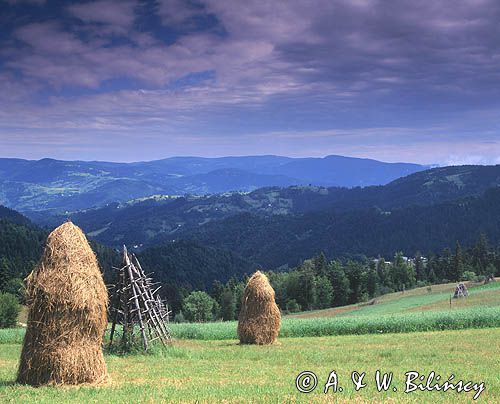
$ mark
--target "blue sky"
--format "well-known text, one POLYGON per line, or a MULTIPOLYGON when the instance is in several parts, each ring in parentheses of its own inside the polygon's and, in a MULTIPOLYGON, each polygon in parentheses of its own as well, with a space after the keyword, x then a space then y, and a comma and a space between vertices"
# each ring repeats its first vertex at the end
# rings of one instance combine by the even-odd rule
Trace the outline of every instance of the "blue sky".
POLYGON ((479 163, 486 164, 500 163, 500 3, 492 0, 434 1, 430 2, 366 0, 269 1, 249 0, 158 1, 114 0, 86 1, 0 0, 0 156, 7 157, 127 161, 148 160, 177 155, 220 156, 224 155, 277 154, 291 156, 320 156, 338 154, 394 161, 447 164, 479 163))

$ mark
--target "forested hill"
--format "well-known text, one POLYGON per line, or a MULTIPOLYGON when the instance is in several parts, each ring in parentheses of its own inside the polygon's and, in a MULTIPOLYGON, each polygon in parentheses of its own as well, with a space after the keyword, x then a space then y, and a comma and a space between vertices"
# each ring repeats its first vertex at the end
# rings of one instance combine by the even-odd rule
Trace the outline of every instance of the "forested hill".
POLYGON ((152 272, 154 280, 163 284, 162 294, 169 297, 169 301, 181 301, 183 290, 197 289, 205 290, 211 288, 214 281, 225 282, 231 279, 242 279, 256 270, 257 266, 249 260, 242 258, 231 252, 212 247, 207 247, 191 241, 181 241, 149 248, 139 254, 139 258, 143 267, 152 272))
MULTIPOLYGON (((22 280, 28 275, 39 261, 43 251, 48 232, 31 223, 26 217, 10 209, 0 206, 0 292, 5 291, 18 294, 22 284, 22 280)), ((106 278, 110 278, 110 273, 111 265, 119 265, 119 256, 110 248, 91 241, 91 245, 96 254, 102 269, 106 278)))
POLYGON ((179 157, 147 162, 127 163, 68 161, 45 159, 35 161, 16 159, 0 159, 0 203, 25 213, 46 210, 56 213, 64 213, 86 208, 103 206, 108 203, 119 202, 160 194, 179 195, 189 194, 200 195, 234 191, 251 191, 261 187, 299 185, 344 186, 349 187, 385 184, 395 179, 427 168, 416 164, 379 162, 374 160, 336 156, 329 156, 322 158, 292 158, 276 156, 242 156, 217 158, 179 157))
MULTIPOLYGON (((214 280, 225 282, 234 276, 239 278, 254 271, 257 267, 251 262, 239 257, 232 253, 215 248, 202 246, 193 242, 180 242, 156 249, 152 247, 140 256, 149 272, 155 272, 155 280, 164 283, 165 292, 172 296, 179 292, 178 287, 183 286, 189 288, 208 288, 214 280)), ((7 291, 14 293, 18 293, 24 278, 30 273, 41 257, 48 232, 39 228, 22 215, 12 210, 0 206, 0 292, 7 291)), ((91 245, 96 253, 107 284, 111 284, 115 281, 112 266, 120 266, 121 261, 119 254, 114 250, 90 240, 91 245)))
POLYGON ((0 206, 0 291, 6 290, 12 292, 17 292, 21 285, 22 280, 33 268, 40 258, 43 250, 43 244, 47 236, 46 232, 31 224, 29 220, 20 214, 7 208, 0 206))
POLYGON ((28 225, 31 223, 29 219, 24 216, 16 211, 8 208, 4 206, 0 205, 0 220, 4 219, 16 224, 21 225, 28 225))
MULTIPOLYGON (((372 209, 380 210, 385 212, 412 206, 430 206, 474 196, 481 196, 486 190, 500 185, 500 166, 461 166, 438 168, 416 173, 382 186, 359 188, 329 188, 309 186, 297 186, 285 188, 264 188, 248 193, 235 193, 202 197, 193 196, 174 198, 168 197, 154 198, 123 204, 114 203, 99 209, 91 209, 70 215, 71 219, 97 240, 102 243, 112 246, 118 246, 124 243, 129 245, 142 247, 154 245, 164 241, 190 237, 191 232, 204 232, 203 226, 218 227, 218 222, 239 215, 250 214, 254 221, 278 221, 303 223, 303 230, 298 231, 296 237, 308 230, 308 226, 300 217, 316 212, 320 215, 331 214, 341 215, 350 211, 372 209), (283 219, 278 216, 292 216, 283 219)), ((68 216, 52 217, 45 214, 38 219, 42 225, 54 226, 66 220, 68 216)))
MULTIPOLYGON (((72 220, 84 229, 88 236, 109 247, 120 247, 123 243, 138 252, 158 278, 175 285, 200 288, 210 286, 214 279, 224 281, 233 276, 239 277, 258 267, 269 269, 294 266, 323 251, 329 259, 334 258, 381 255, 390 258, 399 250, 410 256, 419 251, 425 254, 454 246, 457 240, 465 246, 471 245, 483 231, 493 243, 498 243, 500 235, 500 166, 465 166, 440 168, 417 173, 383 186, 352 189, 313 187, 265 188, 249 193, 236 193, 203 197, 172 197, 150 198, 125 204, 111 204, 104 208, 87 210, 71 216, 72 220)), ((0 209, 4 216, 0 233, 1 258, 9 260, 8 271, 2 271, 18 278, 27 274, 40 254, 46 233, 30 224, 22 224, 28 219, 8 209, 0 209)), ((117 255, 109 248, 96 246, 100 259, 106 260, 105 270, 117 255)), ((68 219, 62 216, 55 220, 54 225, 68 219)))
POLYGON ((262 217, 248 213, 241 214, 221 221, 215 221, 178 237, 185 237, 202 244, 226 249, 267 268, 275 268, 283 265, 294 266, 303 260, 322 251, 329 257, 354 257, 359 255, 392 257, 399 250, 411 255, 419 251, 425 253, 453 246, 458 239, 463 245, 470 245, 478 238, 480 233, 485 233, 494 244, 500 241, 500 188, 489 189, 483 196, 429 206, 414 206, 386 211, 374 208, 358 211, 339 213, 332 211, 323 211, 297 215, 262 217))

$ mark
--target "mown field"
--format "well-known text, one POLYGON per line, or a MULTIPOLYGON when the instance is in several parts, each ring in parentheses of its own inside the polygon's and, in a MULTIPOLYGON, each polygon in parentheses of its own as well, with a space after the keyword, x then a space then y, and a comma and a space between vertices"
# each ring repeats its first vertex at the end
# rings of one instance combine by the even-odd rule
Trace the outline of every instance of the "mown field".
POLYGON ((404 393, 404 373, 413 369, 425 375, 433 370, 446 379, 453 373, 457 379, 485 383, 486 388, 477 402, 500 403, 500 365, 498 357, 500 350, 500 328, 489 329, 380 335, 293 338, 281 338, 278 344, 269 347, 241 346, 235 341, 207 341, 177 340, 171 348, 154 354, 123 357, 110 355, 106 357, 111 379, 107 385, 99 387, 33 388, 14 384, 15 375, 21 344, 0 344, 0 403, 26 403, 114 402, 125 403, 148 402, 265 402, 323 402, 334 400, 341 402, 450 402, 466 403, 472 401, 473 392, 458 394, 454 392, 424 392, 404 393), (319 379, 317 390, 309 394, 299 393, 295 387, 295 377, 303 370, 315 371, 319 379), (377 392, 374 386, 374 371, 394 372, 394 385, 399 391, 377 392), (331 370, 337 371, 342 392, 323 394, 321 391, 331 370), (367 387, 356 393, 349 378, 352 371, 367 372, 366 381, 367 387))
POLYGON ((424 288, 381 297, 374 304, 304 313, 284 318, 279 342, 271 347, 241 346, 236 341, 236 323, 171 324, 175 339, 171 347, 154 350, 151 354, 122 356, 106 354, 111 381, 102 386, 67 387, 61 388, 18 386, 14 382, 24 329, 0 330, 0 402, 38 402, 42 403, 89 402, 342 402, 456 402, 460 403, 473 402, 473 391, 467 393, 420 391, 404 394, 405 372, 414 370, 425 376, 434 371, 445 380, 453 373, 454 379, 484 383, 486 387, 477 402, 500 403, 500 282, 471 288, 469 299, 453 300, 449 305, 450 285, 439 285, 429 292, 424 288), (319 385, 312 394, 299 393, 295 386, 296 375, 305 370, 316 372, 319 385), (374 376, 377 369, 394 374, 394 380, 388 392, 376 392, 374 376), (332 369, 337 372, 342 392, 322 394, 323 388, 332 369), (350 376, 352 371, 366 372, 365 380, 367 387, 355 392, 350 376))

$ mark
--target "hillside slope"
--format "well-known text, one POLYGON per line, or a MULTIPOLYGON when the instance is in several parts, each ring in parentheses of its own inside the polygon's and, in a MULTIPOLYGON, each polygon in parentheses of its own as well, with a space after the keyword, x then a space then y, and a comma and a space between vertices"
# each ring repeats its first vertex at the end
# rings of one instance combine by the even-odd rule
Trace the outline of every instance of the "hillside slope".
POLYGON ((390 257, 399 250, 411 255, 419 251, 426 253, 454 245, 457 240, 464 245, 471 245, 481 232, 485 233, 494 244, 500 241, 500 188, 493 188, 480 197, 475 197, 429 206, 413 206, 385 211, 375 208, 364 210, 337 213, 333 211, 323 211, 297 215, 261 217, 248 213, 209 223, 193 231, 177 234, 177 238, 189 238, 202 244, 226 249, 268 268, 274 268, 284 265, 294 266, 304 259, 315 255, 322 251, 329 257, 351 256, 361 254, 368 256, 380 255, 390 257))
MULTIPOLYGON (((156 248, 151 248, 143 252, 140 256, 141 261, 149 273, 154 272, 155 281, 163 283, 164 288, 163 292, 171 297, 169 302, 176 310, 180 310, 180 304, 182 288, 189 290, 194 288, 203 289, 210 288, 215 279, 225 283, 233 276, 239 278, 254 271, 257 267, 252 263, 230 252, 215 248, 203 246, 193 242, 183 241, 156 248)), ((4 290, 15 291, 20 287, 20 281, 29 274, 41 257, 48 233, 35 225, 19 213, 4 207, 0 205, 0 292, 4 290)), ((90 240, 90 243, 98 258, 106 283, 111 284, 115 282, 115 273, 111 268, 121 266, 121 259, 118 253, 114 250, 90 240)))
POLYGON ((386 294, 378 297, 370 302, 360 303, 351 305, 298 313, 286 316, 292 318, 353 317, 359 317, 424 312, 458 310, 480 307, 500 307, 500 277, 497 281, 487 284, 471 282, 465 282, 469 292, 468 298, 458 299, 453 299, 450 306, 450 298, 456 287, 456 282, 441 284, 437 284, 405 291, 386 294))
MULTIPOLYGON (((102 208, 83 211, 68 216, 103 244, 118 246, 123 243, 140 246, 153 245, 165 241, 191 237, 191 233, 212 233, 221 220, 226 220, 227 234, 229 238, 243 230, 238 227, 257 226, 260 222, 267 223, 282 223, 288 229, 292 223, 297 223, 294 237, 300 237, 310 229, 309 221, 315 215, 327 217, 323 223, 330 223, 328 217, 334 215, 341 224, 344 220, 357 221, 356 217, 370 217, 369 211, 375 217, 394 211, 403 221, 412 211, 401 212, 397 209, 431 206, 483 195, 486 190, 500 186, 500 166, 463 166, 439 168, 419 172, 392 182, 388 185, 360 188, 333 188, 296 186, 285 188, 262 188, 250 193, 237 193, 199 197, 161 197, 139 200, 124 204, 115 203, 102 208), (231 220, 236 215, 241 215, 242 223, 238 218, 231 220), (348 214, 354 211, 364 211, 359 214, 348 214)), ((67 215, 56 217, 44 214, 32 217, 42 224, 53 226, 67 219, 67 215)), ((356 228, 351 229, 347 224, 343 231, 349 234, 356 234, 356 228)), ((392 233, 400 231, 404 223, 395 223, 392 233)), ((425 216, 425 209, 416 210, 421 216, 425 216)), ((337 249, 338 253, 344 253, 344 249, 337 249)), ((415 243, 411 248, 418 248, 415 243)))
POLYGON ((250 191, 267 186, 285 186, 295 184, 312 184, 330 186, 362 186, 383 184, 405 175, 425 169, 421 165, 401 163, 386 163, 372 160, 333 156, 322 158, 291 158, 276 156, 245 156, 217 158, 178 157, 148 162, 126 163, 63 161, 48 159, 34 161, 15 159, 0 159, 0 204, 25 212, 48 210, 59 213, 101 206, 111 202, 125 202, 129 200, 158 194, 181 195, 188 193, 198 195, 232 191, 250 191))

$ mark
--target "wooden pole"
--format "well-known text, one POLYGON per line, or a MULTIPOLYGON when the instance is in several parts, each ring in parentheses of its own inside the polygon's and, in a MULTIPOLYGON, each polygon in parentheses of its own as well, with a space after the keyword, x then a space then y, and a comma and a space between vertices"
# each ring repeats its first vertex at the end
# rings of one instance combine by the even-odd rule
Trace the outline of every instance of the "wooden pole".
POLYGON ((122 287, 124 286, 123 281, 123 268, 118 270, 120 271, 119 275, 119 281, 117 285, 116 284, 115 295, 113 310, 114 310, 113 317, 112 325, 110 333, 110 339, 109 346, 111 347, 113 340, 116 324, 118 319, 119 309, 121 299, 122 287))
POLYGON ((126 246, 123 246, 123 268, 114 268, 119 271, 117 283, 112 300, 112 321, 110 333, 110 347, 115 339, 116 325, 121 323, 123 327, 122 344, 128 348, 133 341, 134 333, 138 324, 140 331, 145 351, 149 349, 150 344, 158 339, 166 346, 170 340, 170 333, 164 319, 168 320, 168 311, 157 292, 159 288, 153 290, 153 284, 152 279, 146 276, 136 256, 128 252, 126 246))
POLYGON ((141 334, 143 339, 144 348, 146 352, 148 349, 148 342, 143 321, 142 316, 141 310, 137 294, 137 288, 133 274, 133 268, 132 270, 133 265, 130 261, 125 245, 124 247, 124 256, 126 261, 128 274, 132 285, 132 296, 137 310, 137 314, 139 321, 141 334))
MULTIPOLYGON (((154 326, 158 329, 157 332, 163 344, 166 345, 168 341, 169 337, 169 333, 165 326, 163 321, 161 317, 155 308, 156 299, 154 298, 153 293, 150 288, 143 284, 148 282, 144 281, 142 284, 144 291, 150 302, 153 302, 153 306, 150 308, 148 303, 145 299, 144 304, 148 312, 148 316, 150 317, 152 321, 154 326)), ((138 269, 140 273, 142 279, 145 280, 146 278, 145 274, 136 256, 132 253, 132 258, 138 269)))

